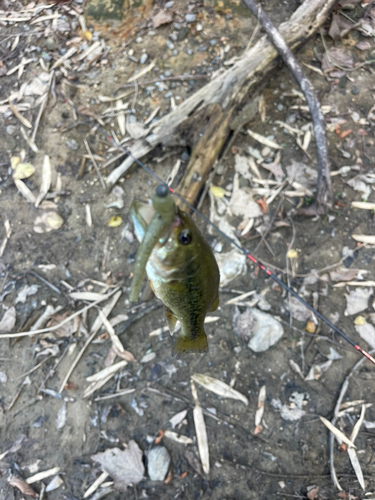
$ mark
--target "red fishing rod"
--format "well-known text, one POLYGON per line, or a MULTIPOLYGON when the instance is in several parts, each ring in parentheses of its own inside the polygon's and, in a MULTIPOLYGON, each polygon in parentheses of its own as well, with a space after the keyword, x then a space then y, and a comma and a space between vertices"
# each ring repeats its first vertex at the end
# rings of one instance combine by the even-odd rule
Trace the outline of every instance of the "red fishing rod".
MULTIPOLYGON (((281 280, 248 251, 243 248, 232 239, 198 210, 187 201, 178 193, 172 188, 168 186, 169 191, 187 206, 205 222, 212 227, 224 238, 233 245, 250 260, 283 288, 332 329, 375 365, 375 358, 369 353, 351 339, 336 326, 302 298, 291 288, 281 280)), ((79 114, 90 124, 94 123, 97 128, 115 147, 123 152, 131 158, 150 175, 161 184, 166 184, 162 179, 138 159, 128 150, 120 144, 102 127, 82 113, 58 91, 55 92, 60 95, 69 106, 73 108, 79 114)))

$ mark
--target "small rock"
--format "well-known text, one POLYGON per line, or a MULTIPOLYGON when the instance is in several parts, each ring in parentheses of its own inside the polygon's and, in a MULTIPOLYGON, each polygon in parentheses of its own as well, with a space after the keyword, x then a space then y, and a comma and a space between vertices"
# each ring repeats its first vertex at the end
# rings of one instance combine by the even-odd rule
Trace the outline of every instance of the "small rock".
POLYGON ((13 125, 8 125, 6 128, 6 133, 9 135, 14 135, 17 129, 17 127, 13 125))
POLYGON ((187 14, 186 16, 185 14, 185 19, 187 23, 192 23, 196 21, 196 15, 192 14, 187 14))
POLYGON ((189 55, 192 55, 193 53, 193 51, 190 47, 187 51, 188 56, 189 55))
POLYGON ((172 41, 168 40, 166 43, 167 47, 171 50, 173 50, 175 47, 174 43, 172 41))
POLYGON ((280 104, 277 105, 277 110, 279 111, 283 111, 284 107, 284 105, 280 104))
POLYGON ((139 38, 138 36, 135 40, 135 42, 139 44, 143 42, 143 38, 139 36, 139 38))
POLYGON ((156 481, 163 481, 167 474, 170 463, 170 456, 166 448, 162 446, 158 446, 151 450, 148 456, 148 464, 147 466, 148 470, 148 474, 151 480, 156 481))
POLYGON ((188 162, 190 160, 190 156, 188 152, 187 151, 183 151, 180 157, 181 161, 186 162, 188 162))
POLYGON ((198 47, 197 52, 205 52, 207 49, 208 48, 204 45, 202 45, 198 47))
POLYGON ((360 89, 358 87, 354 87, 351 92, 353 96, 354 95, 358 95, 360 93, 360 89))
POLYGON ((178 37, 176 33, 171 33, 170 32, 169 37, 173 42, 176 42, 178 39, 178 37))
POLYGON ((188 27, 185 26, 181 28, 177 35, 177 40, 180 41, 184 40, 190 31, 188 27))
POLYGON ((264 157, 268 157, 271 153, 271 147, 270 149, 267 145, 266 147, 264 147, 261 151, 262 156, 264 157))
POLYGON ((165 4, 165 8, 168 9, 172 7, 173 7, 174 3, 174 1, 172 0, 170 1, 169 1, 165 4))
POLYGON ((197 23, 196 30, 198 32, 202 31, 203 27, 202 24, 199 23, 198 25, 197 23))
POLYGON ((66 144, 69 149, 73 151, 77 151, 79 148, 79 144, 75 139, 71 139, 67 141, 66 144))
POLYGON ((172 52, 173 57, 174 56, 177 56, 178 54, 178 50, 174 49, 172 52))
POLYGON ((147 53, 143 53, 140 59, 140 63, 143 64, 147 61, 148 57, 148 54, 147 53))
POLYGON ((215 46, 217 42, 216 41, 215 39, 211 39, 209 42, 211 46, 215 46))

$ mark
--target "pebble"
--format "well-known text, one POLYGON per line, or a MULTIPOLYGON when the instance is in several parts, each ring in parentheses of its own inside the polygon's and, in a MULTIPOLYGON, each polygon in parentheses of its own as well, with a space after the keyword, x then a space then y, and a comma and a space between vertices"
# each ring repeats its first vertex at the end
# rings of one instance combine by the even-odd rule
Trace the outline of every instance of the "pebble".
POLYGON ((50 55, 43 51, 41 54, 41 58, 42 57, 44 61, 49 62, 51 61, 52 57, 50 55))
POLYGON ((170 71, 168 70, 167 69, 164 73, 165 78, 166 77, 170 77, 172 75, 170 71))
POLYGON ((280 104, 277 105, 277 110, 279 111, 283 111, 284 109, 284 105, 280 104))
POLYGON ((189 55, 192 55, 193 54, 193 50, 189 48, 187 51, 188 56, 189 55))
POLYGON ((71 150, 73 151, 77 151, 79 148, 79 144, 75 139, 71 139, 66 142, 67 147, 71 150))
POLYGON ((208 48, 204 45, 202 45, 198 47, 197 52, 205 52, 207 49, 208 48))
POLYGON ((140 63, 143 64, 147 61, 148 57, 148 54, 147 53, 143 53, 140 59, 140 63))
POLYGON ((156 481, 163 481, 167 474, 170 463, 170 456, 167 450, 164 446, 159 446, 154 448, 149 452, 148 457, 147 470, 148 468, 148 474, 151 480, 156 481))
POLYGON ((196 15, 192 14, 187 14, 186 16, 185 14, 185 19, 187 23, 192 23, 196 21, 196 15))
POLYGON ((178 37, 176 33, 171 33, 170 32, 169 37, 173 42, 176 42, 178 39, 178 37))
POLYGON ((358 87, 354 87, 356 88, 353 88, 351 92, 353 96, 354 95, 358 95, 360 93, 360 89, 358 87))
POLYGON ((175 47, 174 43, 172 41, 168 40, 166 43, 167 47, 171 50, 173 50, 175 47))
POLYGON ((209 42, 211 46, 215 46, 217 42, 216 41, 215 39, 211 39, 209 42))
POLYGON ((261 153, 263 157, 268 157, 271 153, 271 148, 267 146, 265 147, 261 150, 261 153))
POLYGON ((182 161, 187 162, 190 160, 190 156, 188 152, 187 151, 183 151, 180 157, 180 158, 182 161))
POLYGON ((172 52, 173 57, 174 56, 177 56, 178 54, 178 50, 174 49, 172 52))
POLYGON ((202 24, 199 23, 198 25, 197 23, 196 30, 198 32, 202 31, 203 27, 202 24))
POLYGON ((186 27, 187 26, 181 28, 177 35, 177 40, 180 41, 184 40, 188 34, 190 30, 188 29, 190 28, 186 27))
POLYGON ((14 135, 17 129, 17 127, 13 125, 8 125, 6 128, 6 133, 9 135, 14 135))
POLYGON ((136 44, 137 42, 138 44, 143 42, 143 38, 139 36, 139 38, 138 36, 135 40, 136 44))
POLYGON ((151 36, 155 36, 156 34, 156 32, 152 30, 148 32, 148 35, 151 36))
POLYGON ((168 9, 172 7, 173 7, 174 3, 174 1, 172 0, 170 1, 169 1, 165 4, 165 8, 168 9))

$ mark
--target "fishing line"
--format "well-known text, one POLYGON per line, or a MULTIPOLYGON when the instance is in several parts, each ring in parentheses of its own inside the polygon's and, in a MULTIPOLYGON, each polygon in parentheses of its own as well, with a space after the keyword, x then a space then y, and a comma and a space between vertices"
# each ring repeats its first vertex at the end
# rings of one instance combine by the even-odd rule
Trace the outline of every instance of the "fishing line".
MULTIPOLYGON (((273 273, 247 250, 243 248, 238 244, 197 209, 193 206, 172 188, 168 186, 169 191, 194 212, 207 224, 214 228, 219 234, 235 247, 258 267, 289 293, 293 296, 316 316, 332 329, 375 365, 375 358, 365 350, 361 346, 357 344, 307 302, 273 273)), ((84 117, 87 123, 94 124, 97 128, 115 147, 123 152, 147 172, 151 176, 161 184, 166 184, 163 180, 149 168, 138 159, 127 149, 117 142, 118 141, 107 132, 105 128, 95 122, 79 111, 62 93, 55 89, 55 92, 60 95, 67 104, 74 109, 76 113, 84 117)))

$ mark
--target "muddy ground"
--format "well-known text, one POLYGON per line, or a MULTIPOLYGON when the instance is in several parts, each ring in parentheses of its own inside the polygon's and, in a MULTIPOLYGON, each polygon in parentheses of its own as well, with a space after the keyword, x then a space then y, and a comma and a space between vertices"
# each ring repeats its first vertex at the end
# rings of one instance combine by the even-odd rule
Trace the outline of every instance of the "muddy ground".
MULTIPOLYGON (((94 498, 114 498, 188 499, 375 498, 375 429, 362 424, 355 443, 365 482, 365 491, 359 484, 344 446, 334 443, 335 467, 343 492, 336 490, 330 476, 329 432, 318 417, 331 418, 344 380, 360 357, 351 346, 320 323, 316 334, 304 334, 301 359, 301 333, 307 321, 292 320, 299 332, 289 327, 287 294, 249 262, 245 271, 221 291, 217 322, 206 325, 210 352, 178 360, 170 355, 174 339, 166 332, 150 337, 149 333, 165 325, 162 308, 147 287, 141 298, 147 305, 131 309, 128 295, 137 247, 128 214, 133 199, 147 200, 156 184, 139 166, 133 166, 119 182, 124 194, 118 198, 104 189, 89 157, 82 177, 78 178, 87 139, 93 154, 98 155, 98 169, 103 180, 120 160, 106 167, 104 162, 118 154, 93 124, 76 124, 73 108, 62 100, 60 91, 81 111, 103 117, 107 129, 121 136, 116 116, 107 120, 102 113, 114 103, 101 103, 98 96, 112 96, 134 74, 156 58, 156 66, 139 81, 137 92, 123 98, 138 121, 143 123, 157 106, 161 106, 157 119, 202 86, 215 71, 244 50, 255 25, 251 16, 244 17, 233 2, 196 4, 174 1, 175 21, 154 29, 150 23, 159 6, 122 25, 86 22, 95 40, 104 40, 107 48, 96 61, 82 69, 75 59, 56 71, 55 94, 51 93, 36 136, 37 153, 31 150, 20 131, 21 124, 2 101, 43 71, 43 65, 50 65, 67 51, 74 36, 85 36, 71 7, 53 7, 47 11, 68 24, 59 31, 48 19, 30 26, 30 21, 0 24, 0 58, 7 70, 20 64, 22 57, 34 59, 22 71, 0 77, 0 240, 8 239, 0 261, 1 317, 14 305, 16 313, 14 332, 28 331, 49 305, 60 308, 61 319, 93 302, 71 299, 70 291, 105 293, 118 287, 122 292, 108 319, 124 314, 141 319, 121 322, 115 328, 125 349, 137 359, 91 396, 85 399, 86 378, 104 368, 112 342, 103 328, 87 348, 60 395, 59 390, 71 364, 86 341, 99 311, 96 306, 79 316, 79 328, 11 339, 0 338, 0 428, 0 500, 19 499, 26 496, 7 482, 10 476, 23 479, 58 466, 61 486, 43 495, 49 500, 78 500, 103 471, 90 459, 93 454, 134 440, 143 452, 144 463, 159 431, 170 429, 169 418, 187 408, 188 412, 177 431, 194 442, 185 446, 165 437, 158 443, 166 447, 171 457, 167 482, 144 479, 125 493, 116 491, 111 484, 97 490, 94 498), (223 303, 250 290, 262 293, 272 308, 267 312, 284 321, 284 338, 264 353, 253 353, 235 332, 233 321, 236 306, 223 303), (195 471, 185 452, 192 451, 199 466, 190 379, 192 373, 203 373, 228 383, 249 399, 249 405, 220 397, 198 386, 200 405, 212 413, 205 416, 211 468, 209 475, 195 471), (62 181, 46 210, 56 211, 64 221, 57 231, 35 233, 35 221, 44 211, 22 197, 12 177, 11 157, 22 157, 35 166, 35 173, 23 181, 36 196, 42 182, 42 160, 48 154, 52 168, 51 192, 62 181), (308 381, 291 369, 291 360, 302 368, 304 378, 312 366, 325 362, 332 346, 341 356, 319 378, 308 381), (283 418, 273 399, 291 407, 292 393, 302 394, 304 415, 294 421, 283 418), (259 389, 265 385, 267 394, 261 432, 254 434, 259 389), (33 293, 17 303, 21 289, 34 285, 33 293), (109 399, 101 398, 126 389, 135 391, 109 399), (120 226, 108 227, 111 217, 121 216, 120 226), (12 56, 8 43, 21 34, 12 56), (163 79, 187 74, 192 76, 179 81, 163 79), (197 15, 194 23, 186 23, 185 14, 197 15), (92 225, 87 222, 87 205, 91 210, 92 225), (148 57, 144 64, 138 62, 144 52, 148 57), (119 199, 124 203, 104 208, 119 199), (7 238, 6 221, 11 223, 7 238)), ((286 224, 272 230, 255 254, 274 269, 285 269, 288 248, 296 249, 299 257, 292 262, 296 275, 288 280, 311 303, 316 296, 319 311, 329 318, 336 318, 339 327, 367 350, 372 348, 355 332, 355 315, 344 315, 351 286, 336 287, 324 268, 341 262, 344 248, 357 249, 351 234, 375 235, 374 211, 351 208, 351 201, 361 201, 364 192, 356 191, 346 183, 358 174, 374 174, 375 148, 372 123, 367 116, 374 103, 374 71, 371 63, 356 70, 325 76, 304 66, 323 104, 331 107, 326 116, 332 170, 336 172, 343 166, 357 166, 346 175, 332 176, 334 205, 327 215, 310 219, 286 214, 301 202, 309 204, 312 197, 284 197, 276 220, 286 224), (303 280, 315 269, 320 279, 303 280)), ((295 139, 274 123, 277 119, 299 129, 310 121, 307 114, 298 108, 304 102, 291 93, 298 88, 281 64, 264 89, 266 121, 262 123, 258 115, 247 127, 282 144, 281 164, 284 169, 294 160, 316 168, 313 139, 306 152, 296 145, 295 139)), ((374 40, 356 31, 334 41, 327 36, 330 18, 323 29, 328 48, 344 48, 356 63, 375 58, 374 40), (355 46, 364 40, 370 44, 365 52, 355 46)), ((365 404, 375 401, 374 367, 366 360, 351 378, 343 402, 362 400, 365 404)), ((177 160, 182 162, 175 186, 191 153, 182 145, 155 151, 142 160, 164 180, 177 160)), ((249 148, 265 148, 247 135, 245 128, 236 139, 224 165, 225 178, 218 175, 213 182, 231 191, 236 155, 249 156, 249 148)), ((341 267, 366 270, 365 280, 374 280, 374 246, 362 246, 342 263, 341 267)), ((298 60, 320 70, 320 59, 325 50, 319 35, 298 52, 298 60)), ((268 0, 264 3, 276 25, 290 16, 298 2, 287 2, 280 13, 278 1, 268 0)), ((360 403, 335 424, 349 437, 361 411, 360 403)), ((20 99, 30 105, 21 112, 33 124, 40 106, 35 95, 20 99)), ((231 247, 196 220, 211 245, 225 253, 231 247)), ((260 241, 255 226, 240 242, 251 251, 260 241)), ((356 22, 363 17, 366 4, 343 12, 356 22)), ((280 202, 280 195, 271 204, 262 222, 267 226, 280 202)), ((12 2, 2 7, 25 15, 26 3, 12 2)), ((371 293, 368 305, 360 315, 374 321, 371 293)), ((375 422, 375 408, 366 407, 365 422, 375 422)), ((201 209, 208 216, 211 207, 207 197, 201 209)), ((39 480, 31 485, 38 494, 44 487, 39 480)), ((374 192, 370 183, 368 201, 375 202, 374 192)), ((259 167, 264 179, 273 179, 265 169, 259 167)), ((233 228, 242 220, 232 218, 233 228)), ((286 273, 276 272, 286 282, 286 273)), ((48 485, 55 475, 43 480, 48 485)), ((83 4, 73 4, 79 11, 83 4)))

